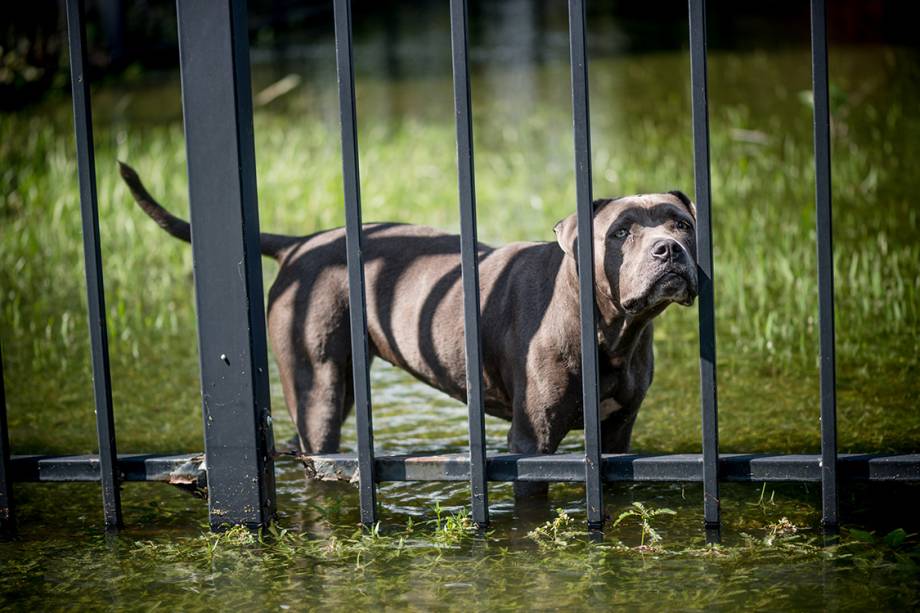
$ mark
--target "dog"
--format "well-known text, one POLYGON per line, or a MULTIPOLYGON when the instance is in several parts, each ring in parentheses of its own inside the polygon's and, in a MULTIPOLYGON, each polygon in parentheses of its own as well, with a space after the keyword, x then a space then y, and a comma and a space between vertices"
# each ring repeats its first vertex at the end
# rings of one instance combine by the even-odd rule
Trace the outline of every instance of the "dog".
MULTIPOLYGON (((555 225, 556 242, 518 242, 495 248, 484 244, 478 245, 484 406, 487 413, 511 422, 507 443, 512 453, 552 454, 570 430, 583 428, 576 218, 574 213, 555 225)), ((634 421, 654 376, 653 319, 672 303, 691 306, 698 291, 695 236, 696 208, 688 197, 679 191, 595 200, 593 217, 595 292, 602 452, 627 453, 634 421)), ((268 295, 268 336, 280 374, 285 399, 304 455, 338 452, 341 428, 353 404, 345 230, 340 228, 300 237, 261 233, 261 254, 276 259, 281 267, 268 295)), ((363 226, 363 254, 366 283, 368 348, 372 359, 377 356, 463 403, 467 400, 459 237, 425 226, 374 222, 363 226)), ((133 169, 120 163, 120 173, 140 208, 172 236, 190 242, 190 225, 167 211, 152 198, 133 169)))

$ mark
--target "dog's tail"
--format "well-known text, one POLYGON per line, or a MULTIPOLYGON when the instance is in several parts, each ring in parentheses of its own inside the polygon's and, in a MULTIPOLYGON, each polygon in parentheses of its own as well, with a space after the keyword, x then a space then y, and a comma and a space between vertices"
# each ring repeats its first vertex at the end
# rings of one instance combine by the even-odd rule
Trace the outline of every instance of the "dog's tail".
MULTIPOLYGON (((170 235, 186 242, 191 242, 191 232, 189 223, 173 215, 156 201, 145 188, 135 170, 123 162, 118 161, 120 175, 127 185, 140 208, 170 235)), ((297 237, 266 233, 260 233, 260 248, 263 255, 277 258, 285 249, 300 241, 297 237)))

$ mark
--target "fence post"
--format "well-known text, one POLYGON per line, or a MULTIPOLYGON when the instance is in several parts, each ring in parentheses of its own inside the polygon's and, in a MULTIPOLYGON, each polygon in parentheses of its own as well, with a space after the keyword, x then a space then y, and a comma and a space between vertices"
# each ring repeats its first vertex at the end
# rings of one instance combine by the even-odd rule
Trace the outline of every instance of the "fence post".
POLYGON ((486 477, 486 458, 483 396, 478 255, 472 121, 468 53, 468 13, 466 0, 451 0, 451 26, 453 77, 457 139, 461 234, 461 260, 464 306, 464 322, 469 439, 470 443, 470 467, 472 520, 481 527, 488 525, 488 485, 486 477))
POLYGON ((85 271, 96 421, 99 450, 100 481, 102 488, 104 518, 107 529, 117 529, 122 523, 114 417, 112 402, 103 274, 99 235, 98 214, 92 121, 89 84, 85 70, 86 56, 82 0, 67 0, 66 4, 79 186, 85 271))
POLYGON ((825 0, 811 0, 812 65, 814 108, 814 137, 816 180, 816 209, 820 344, 820 387, 822 494, 822 523, 829 528, 834 528, 838 522, 836 415, 834 293, 833 249, 832 240, 830 122, 828 92, 828 71, 825 0))
POLYGON ((334 0, 335 43, 341 128, 344 194, 346 221, 346 248, 348 273, 350 326, 358 451, 360 512, 362 523, 368 527, 376 521, 376 494, 372 421, 366 316, 365 284, 362 253, 362 228, 360 202, 360 183, 353 69, 351 9, 350 0, 334 0))
POLYGON ((689 17, 695 184, 697 215, 697 256, 699 287, 699 322, 700 370, 703 467, 704 521, 707 528, 718 528, 720 521, 720 507, 718 473, 718 432, 715 323, 713 279, 713 263, 711 229, 711 203, 707 73, 706 62, 706 11, 705 0, 689 0, 689 17))
POLYGON ((584 0, 568 0, 570 41, 574 139, 576 170, 577 216, 577 252, 581 333, 581 352, 583 405, 584 415, 586 506, 589 529, 601 529, 604 522, 602 487, 600 472, 601 459, 596 318, 593 235, 593 209, 587 55, 586 40, 586 21, 584 0))
POLYGON ((10 461, 10 449, 7 422, 7 415, 2 355, 2 348, 0 348, 0 537, 11 534, 14 528, 15 518, 13 503, 12 476, 10 461))
POLYGON ((262 527, 272 519, 275 509, 275 489, 262 277, 261 271, 246 6, 245 0, 177 0, 182 88, 188 166, 203 411, 211 529, 227 524, 262 527))

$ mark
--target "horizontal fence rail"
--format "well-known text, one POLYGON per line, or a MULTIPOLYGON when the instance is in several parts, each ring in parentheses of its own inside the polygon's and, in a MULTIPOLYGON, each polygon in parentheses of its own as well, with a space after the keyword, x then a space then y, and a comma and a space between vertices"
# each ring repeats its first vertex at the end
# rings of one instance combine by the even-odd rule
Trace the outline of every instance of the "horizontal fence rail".
MULTIPOLYGON (((117 458, 117 468, 124 482, 164 482, 179 486, 186 486, 204 489, 207 485, 207 473, 203 453, 193 454, 165 455, 149 454, 120 454, 117 458)), ((87 455, 73 456, 20 455, 12 458, 11 469, 14 480, 28 482, 95 482, 100 480, 100 464, 98 456, 87 455)))
MULTIPOLYGON (((823 477, 821 454, 782 455, 772 454, 722 454, 719 458, 719 475, 722 482, 789 482, 820 483, 823 477)), ((666 482, 703 483, 704 458, 701 454, 645 455, 628 454, 602 454, 599 473, 604 482, 666 482)), ((550 455, 506 454, 487 454, 486 477, 490 482, 585 482, 584 455, 571 453, 550 455)), ((377 456, 374 461, 376 482, 435 481, 467 482, 471 477, 469 454, 458 454, 377 456)), ((204 453, 175 455, 127 454, 118 456, 118 469, 125 482, 152 481, 204 488, 206 484, 204 453)), ((27 455, 11 457, 12 480, 27 482, 98 482, 100 477, 98 456, 56 456, 27 455)), ((839 454, 839 478, 845 482, 887 482, 920 483, 920 454, 839 454)), ((279 456, 279 461, 304 462, 312 479, 352 482, 358 467, 357 455, 344 453, 307 456, 296 460, 290 456, 279 456)))
MULTIPOLYGON (((599 475, 603 481, 704 482, 704 457, 700 454, 683 454, 652 456, 625 454, 602 454, 599 463, 599 475)), ((722 454, 719 459, 720 479, 724 481, 759 482, 821 482, 821 455, 722 454)), ((490 481, 585 482, 584 459, 580 454, 530 455, 519 454, 490 454, 487 459, 487 476, 490 481)), ((469 459, 462 454, 395 456, 377 457, 376 464, 378 481, 466 481, 469 477, 469 459)), ((845 480, 920 482, 920 454, 895 455, 841 454, 840 463, 845 480)), ((330 454, 304 458, 308 471, 321 480, 348 480, 352 478, 356 462, 354 454, 330 454)))

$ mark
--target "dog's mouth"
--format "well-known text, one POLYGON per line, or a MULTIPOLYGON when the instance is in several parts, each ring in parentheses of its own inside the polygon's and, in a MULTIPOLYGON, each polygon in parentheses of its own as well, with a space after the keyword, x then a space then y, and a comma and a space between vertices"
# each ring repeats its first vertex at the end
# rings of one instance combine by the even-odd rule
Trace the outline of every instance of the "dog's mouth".
POLYGON ((653 281, 649 283, 642 295, 626 299, 620 304, 627 314, 636 315, 665 303, 673 302, 685 306, 691 306, 696 298, 697 292, 696 284, 687 271, 679 269, 665 269, 653 281))
POLYGON ((676 271, 670 270, 664 272, 652 285, 657 286, 662 293, 668 293, 673 292, 675 295, 675 302, 685 306, 690 306, 698 293, 695 284, 686 271, 676 271))

